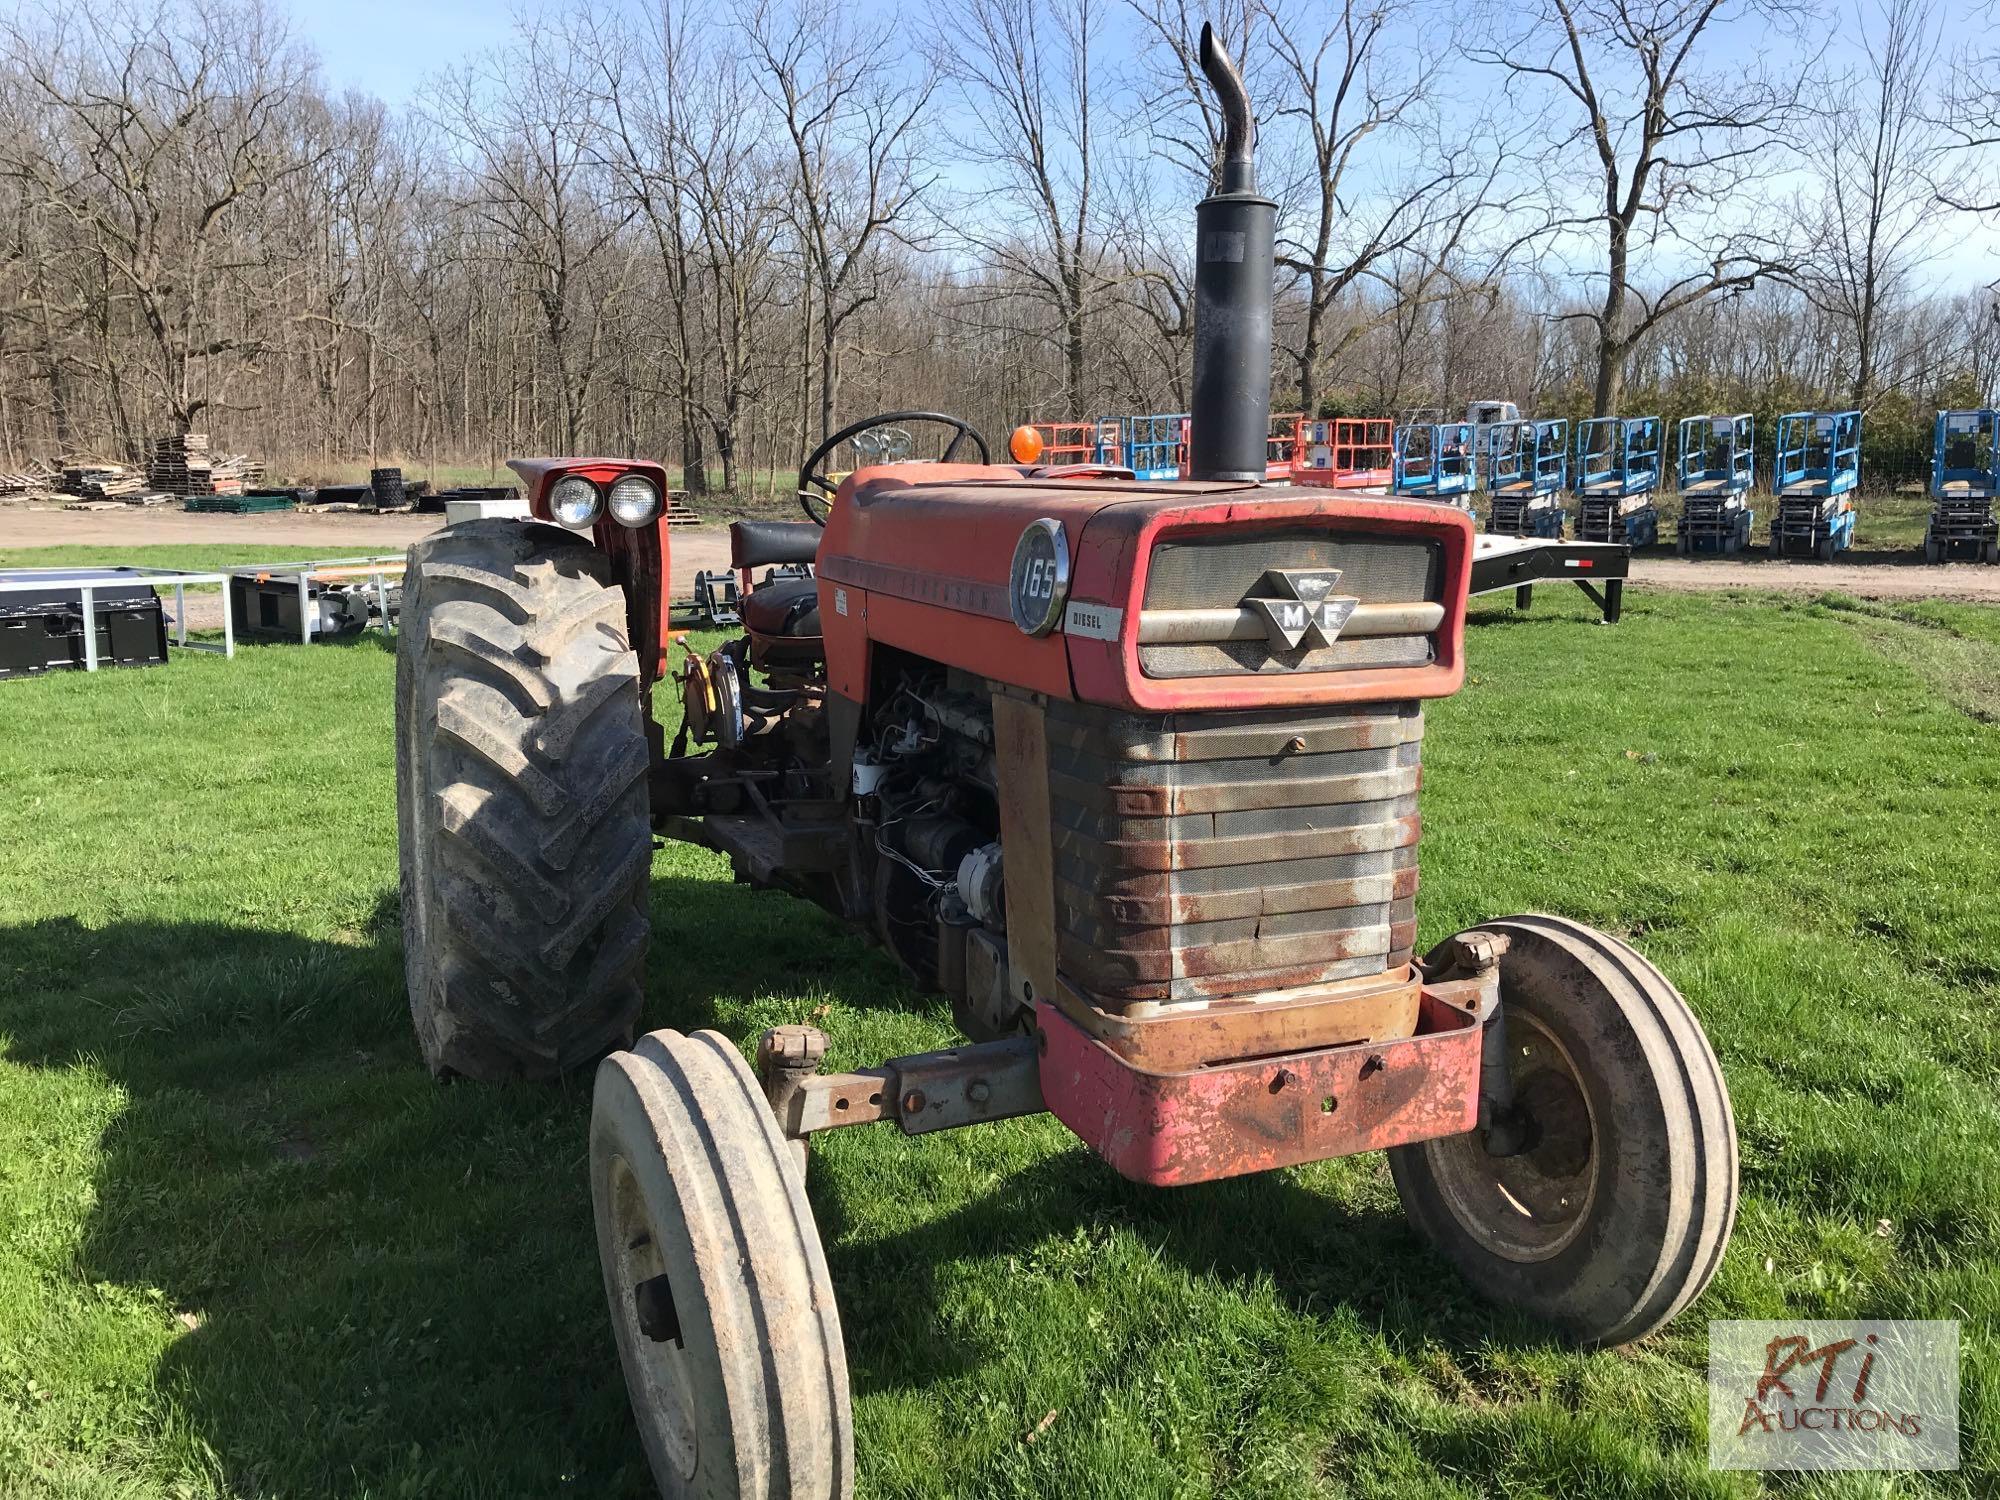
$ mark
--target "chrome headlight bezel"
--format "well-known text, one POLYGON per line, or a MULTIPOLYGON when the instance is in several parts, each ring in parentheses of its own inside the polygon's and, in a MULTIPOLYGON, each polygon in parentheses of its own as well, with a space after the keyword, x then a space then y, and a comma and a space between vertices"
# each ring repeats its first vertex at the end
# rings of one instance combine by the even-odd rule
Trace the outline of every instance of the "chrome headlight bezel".
POLYGON ((643 527, 658 519, 662 511, 662 497, 660 489, 646 476, 635 472, 623 475, 611 485, 606 504, 611 516, 622 525, 635 529, 643 527), (638 505, 631 504, 633 495, 639 496, 638 505))
POLYGON ((558 479, 550 489, 548 498, 550 513, 557 523, 573 530, 585 530, 593 526, 604 511, 604 495, 600 488, 581 474, 568 474, 558 479))

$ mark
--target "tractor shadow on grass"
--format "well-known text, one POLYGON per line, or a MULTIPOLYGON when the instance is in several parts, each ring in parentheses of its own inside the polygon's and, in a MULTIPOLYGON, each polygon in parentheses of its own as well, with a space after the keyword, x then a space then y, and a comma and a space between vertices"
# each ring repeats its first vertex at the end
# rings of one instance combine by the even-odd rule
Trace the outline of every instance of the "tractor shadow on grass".
MULTIPOLYGON (((64 1208, 63 1244, 43 1273, 59 1289, 47 1336, 63 1348, 100 1342, 115 1373, 109 1393, 76 1395, 155 1456, 234 1494, 651 1495, 604 1311, 583 1154, 591 1099, 589 1073, 554 1085, 439 1084, 426 1073, 409 1030, 396 899, 390 888, 356 929, 330 942, 219 921, 82 924, 66 917, 0 929, 0 1031, 8 1063, 75 1077, 66 1087, 104 1117, 85 1209, 64 1208)), ((668 1025, 667 1007, 692 1004, 663 964, 643 1024, 668 1025)), ((65 1151, 81 1148, 74 1120, 57 1127, 65 1151)))
MULTIPOLYGON (((94 928, 65 917, 0 928, 0 1052, 10 1064, 75 1076, 73 1091, 105 1114, 86 1211, 43 1274, 83 1306, 83 1332, 50 1325, 64 1346, 96 1336, 120 1351, 116 1390, 96 1397, 119 1427, 137 1421, 142 1445, 235 1494, 653 1495, 633 1429, 602 1294, 584 1161, 591 1088, 588 1071, 557 1084, 438 1084, 422 1067, 407 1016, 396 892, 385 886, 372 910, 330 941, 219 920, 116 922, 94 928)), ((665 867, 653 878, 654 944, 642 1029, 718 1027, 744 1042, 763 1026, 829 1004, 859 1012, 857 1026, 907 1026, 924 1005, 888 961, 804 902, 665 867)))

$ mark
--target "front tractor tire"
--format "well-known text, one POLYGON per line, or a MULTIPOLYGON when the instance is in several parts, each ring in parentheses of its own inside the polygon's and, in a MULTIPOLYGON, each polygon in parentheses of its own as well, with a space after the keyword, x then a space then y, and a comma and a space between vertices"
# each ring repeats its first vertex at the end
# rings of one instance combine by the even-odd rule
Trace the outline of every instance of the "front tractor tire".
POLYGON ((1474 931, 1505 935, 1510 945, 1500 962, 1502 1007, 1515 1106, 1528 1120, 1527 1148, 1512 1156, 1490 1155, 1479 1130, 1393 1149, 1387 1156, 1407 1217, 1484 1296, 1556 1325, 1587 1346, 1611 1346, 1633 1341, 1670 1320, 1702 1291, 1718 1267, 1733 1225, 1738 1195, 1738 1150, 1731 1107, 1719 1065, 1691 1009, 1662 973, 1623 941, 1553 915, 1522 915, 1483 923, 1474 931))
POLYGON ((490 519, 451 527, 417 542, 409 553, 397 662, 397 795, 406 976, 414 1024, 425 1060, 434 1073, 489 1081, 551 1078, 631 1042, 642 1000, 651 849, 646 776, 649 766, 638 665, 629 643, 623 594, 606 577, 603 557, 582 537, 542 525, 490 519))
POLYGON ((754 1076, 730 1040, 718 1033, 660 1030, 601 1063, 595 1081, 589 1157, 595 1224, 608 1302, 630 1402, 658 1490, 667 1500, 850 1500, 855 1482, 850 1384, 837 1308, 799 1163, 754 1076))

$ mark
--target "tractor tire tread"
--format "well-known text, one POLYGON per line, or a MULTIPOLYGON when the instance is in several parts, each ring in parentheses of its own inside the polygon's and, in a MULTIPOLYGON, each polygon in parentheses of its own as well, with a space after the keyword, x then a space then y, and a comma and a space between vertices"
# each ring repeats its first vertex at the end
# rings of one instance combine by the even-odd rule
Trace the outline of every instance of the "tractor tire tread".
POLYGON ((642 1438, 662 1493, 741 1500, 848 1500, 854 1489, 854 1434, 845 1349, 828 1267, 799 1167, 753 1074, 733 1044, 718 1032, 652 1032, 599 1066, 594 1092, 590 1146, 592 1195, 612 1317, 642 1438), (639 1331, 632 1326, 617 1278, 611 1183, 621 1161, 648 1205, 649 1239, 663 1248, 681 1322, 687 1421, 698 1463, 683 1477, 662 1449, 659 1418, 646 1405, 647 1381, 632 1378, 639 1331))
POLYGON ((1630 1071, 1622 1096, 1610 1076, 1594 1086, 1609 1091, 1591 1107, 1598 1118, 1609 1107, 1629 1152, 1642 1143, 1637 1180, 1601 1180, 1603 1224, 1551 1260, 1520 1265, 1486 1249, 1461 1230, 1440 1195, 1425 1144, 1390 1151, 1391 1172, 1414 1222, 1487 1294, 1565 1325, 1583 1344, 1608 1346, 1632 1342, 1671 1320, 1703 1290, 1718 1268, 1737 1213, 1740 1166, 1733 1114, 1720 1066, 1693 1012, 1661 973, 1625 941, 1562 917, 1530 913, 1483 922, 1474 929, 1513 937, 1513 962, 1541 963, 1558 953, 1572 978, 1548 981, 1534 1004, 1515 996, 1542 1025, 1555 1025, 1630 1071))
POLYGON ((398 668, 399 819, 403 845, 405 946, 413 1019, 431 1070, 487 1080, 552 1077, 593 1060, 632 1037, 642 1000, 652 840, 645 787, 649 763, 638 665, 627 641, 623 599, 605 575, 603 558, 586 540, 548 526, 494 520, 448 528, 418 542, 410 550, 398 668))

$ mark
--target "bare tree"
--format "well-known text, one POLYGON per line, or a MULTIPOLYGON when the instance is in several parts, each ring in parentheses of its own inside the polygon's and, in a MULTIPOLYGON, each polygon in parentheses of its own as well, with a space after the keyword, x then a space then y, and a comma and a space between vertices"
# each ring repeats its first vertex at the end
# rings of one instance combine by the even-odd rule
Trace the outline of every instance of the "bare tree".
POLYGON ((1518 248, 1533 242, 1543 225, 1508 189, 1516 146, 1484 119, 1443 120, 1435 94, 1437 79, 1448 76, 1448 56, 1423 43, 1423 14, 1405 0, 1341 0, 1338 10, 1281 0, 1271 8, 1270 37, 1285 87, 1277 114, 1296 128, 1304 149, 1304 171, 1289 198, 1297 207, 1281 230, 1277 264, 1299 280, 1303 315, 1292 352, 1300 410, 1317 410, 1324 367, 1390 313, 1382 302, 1375 317, 1349 318, 1330 340, 1331 313, 1339 301, 1364 281, 1421 300, 1448 294, 1466 273, 1482 284, 1494 282, 1518 248), (1511 221, 1500 246, 1476 241, 1485 222, 1511 221))
POLYGON ((1985 215, 2000 214, 2000 172, 1989 159, 1995 147, 2000 147, 2000 39, 2000 0, 1983 8, 1984 26, 1968 25, 1967 30, 1988 38, 1985 46, 1969 45, 1954 61, 1948 104, 1938 122, 1947 133, 1957 174, 1953 181, 1940 186, 1939 195, 1949 206, 1964 212, 1985 215))
MULTIPOLYGON (((736 0, 731 25, 682 0, 630 17, 574 10, 518 23, 511 45, 435 87, 416 112, 328 89, 251 0, 29 0, 50 9, 0 15, 0 449, 13 465, 59 453, 135 454, 170 422, 205 426, 218 449, 255 451, 285 478, 341 480, 358 460, 462 462, 585 446, 653 455, 743 492, 851 409, 945 405, 990 428, 1033 418, 1184 409, 1191 319, 1191 203, 1212 180, 1218 122, 1191 50, 1201 0, 959 0, 885 30, 854 0, 736 0), (949 89, 907 56, 951 43, 949 89)), ((1273 266, 1282 385, 1349 410, 1392 411, 1502 392, 1566 412, 1585 406, 1610 365, 1629 395, 1665 412, 1851 399, 1865 364, 1876 460, 1925 426, 1924 403, 1961 405, 1991 388, 2000 354, 1993 296, 1960 286, 1995 218, 1991 42, 1980 38, 1907 136, 1884 73, 1916 80, 1925 66, 1882 51, 1869 91, 1820 89, 1812 106, 1850 110, 1838 131, 1789 130, 1755 113, 1813 63, 1766 0, 1630 15, 1609 0, 1509 15, 1491 42, 1514 66, 1455 71, 1426 0, 1219 0, 1259 109, 1261 180, 1280 202, 1283 264, 1273 266), (1908 196, 1916 179, 1975 214, 1933 263, 1912 225, 1941 211, 1908 196), (1767 211, 1814 174, 1778 147, 1811 136, 1833 201, 1767 211), (1744 239, 1751 227, 1799 241, 1785 280, 1766 275, 1783 249, 1744 239), (1545 106, 1563 120, 1546 164, 1527 148, 1545 106)))
POLYGON ((471 176, 473 209, 499 232, 509 268, 521 276, 540 318, 545 360, 533 373, 552 376, 563 414, 563 438, 568 451, 580 450, 593 387, 599 377, 611 305, 624 290, 622 232, 631 212, 609 206, 602 169, 602 126, 589 58, 581 53, 574 37, 542 20, 524 23, 509 46, 444 81, 436 114, 437 123, 459 143, 471 176))
POLYGON ((594 66, 608 121, 607 157, 614 178, 649 234, 659 273, 657 288, 664 293, 662 352, 671 375, 685 489, 697 496, 708 490, 701 398, 705 360, 698 324, 699 304, 695 245, 700 219, 687 165, 695 95, 680 80, 701 77, 711 57, 695 36, 687 12, 665 3, 652 15, 647 31, 636 35, 611 25, 593 27, 594 66))
POLYGON ((1861 74, 1836 92, 1842 103, 1810 123, 1806 151, 1819 179, 1807 216, 1808 247, 1800 259, 1798 280, 1812 300, 1848 330, 1854 370, 1845 398, 1865 408, 1876 391, 1878 349, 1885 306, 1907 293, 1911 277, 1933 253, 1939 220, 1949 210, 1935 184, 1947 141, 1929 92, 1941 57, 1938 18, 1933 0, 1881 0, 1872 13, 1856 14, 1864 58, 1861 74))
POLYGON ((993 182, 956 226, 959 238, 998 278, 996 293, 1023 297, 1047 312, 1050 336, 1062 361, 1061 398, 1065 411, 1082 412, 1091 401, 1086 376, 1090 322, 1115 281, 1100 219, 1104 86, 1096 71, 1104 41, 1104 10, 1097 0, 959 0, 946 13, 950 45, 938 48, 938 66, 951 80, 965 113, 965 127, 950 132, 954 155, 989 172, 993 182))
POLYGON ((1602 290, 1594 309, 1570 314, 1589 323, 1597 336, 1594 411, 1613 415, 1621 402, 1628 361, 1639 342, 1661 321, 1713 295, 1746 289, 1763 277, 1791 270, 1794 257, 1745 207, 1758 184, 1776 173, 1789 131, 1804 103, 1812 58, 1793 55, 1771 67, 1760 50, 1713 57, 1729 37, 1758 32, 1766 49, 1790 30, 1800 13, 1792 0, 1536 0, 1524 9, 1506 8, 1492 21, 1490 39, 1469 54, 1503 72, 1511 96, 1551 97, 1573 123, 1552 145, 1549 166, 1558 201, 1592 205, 1564 215, 1561 224, 1596 242, 1597 268, 1585 274, 1602 290))
POLYGON ((916 136, 936 86, 929 70, 910 71, 912 61, 882 39, 896 34, 864 25, 850 0, 749 0, 739 17, 741 32, 758 64, 761 86, 778 113, 793 159, 793 190, 788 205, 813 297, 819 372, 818 429, 822 439, 832 429, 838 399, 840 342, 850 322, 879 300, 890 261, 882 255, 884 241, 911 235, 916 211, 932 183, 917 161, 916 136))
POLYGON ((0 143, 0 170, 22 182, 29 198, 66 216, 90 245, 135 311, 147 336, 152 394, 175 429, 184 430, 212 404, 207 365, 223 355, 253 356, 259 343, 224 328, 217 290, 240 269, 231 241, 241 206, 309 163, 278 151, 285 110, 310 77, 281 20, 252 0, 152 12, 99 11, 77 6, 0 21, 4 64, 35 111, 36 128, 0 143))

